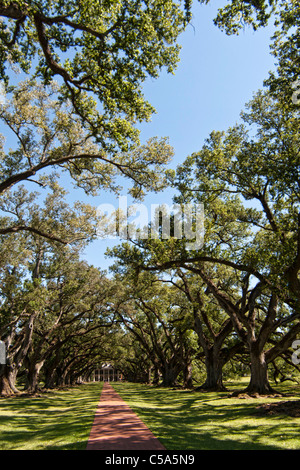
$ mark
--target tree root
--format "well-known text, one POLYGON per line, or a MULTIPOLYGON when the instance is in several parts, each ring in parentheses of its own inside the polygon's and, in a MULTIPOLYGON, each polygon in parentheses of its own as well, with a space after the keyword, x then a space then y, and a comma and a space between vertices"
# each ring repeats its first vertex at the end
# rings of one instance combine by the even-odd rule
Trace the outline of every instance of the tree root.
POLYGON ((284 394, 276 391, 277 390, 271 389, 259 392, 254 390, 252 390, 252 391, 246 388, 245 390, 238 390, 229 394, 228 398, 239 398, 243 399, 256 398, 265 397, 274 398, 279 397, 279 398, 284 396, 284 394))
POLYGON ((275 403, 266 403, 261 405, 257 407, 258 413, 261 414, 274 415, 283 414, 294 417, 300 417, 300 400, 292 400, 290 401, 281 402, 275 403))

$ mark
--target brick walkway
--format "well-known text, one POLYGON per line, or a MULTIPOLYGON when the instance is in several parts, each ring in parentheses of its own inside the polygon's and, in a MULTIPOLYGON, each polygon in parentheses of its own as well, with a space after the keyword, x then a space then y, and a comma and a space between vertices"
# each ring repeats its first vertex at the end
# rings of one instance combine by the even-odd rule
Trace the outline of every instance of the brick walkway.
POLYGON ((102 392, 99 404, 98 405, 87 445, 87 450, 165 450, 164 446, 157 439, 149 429, 131 409, 117 393, 110 384, 105 383, 102 392))

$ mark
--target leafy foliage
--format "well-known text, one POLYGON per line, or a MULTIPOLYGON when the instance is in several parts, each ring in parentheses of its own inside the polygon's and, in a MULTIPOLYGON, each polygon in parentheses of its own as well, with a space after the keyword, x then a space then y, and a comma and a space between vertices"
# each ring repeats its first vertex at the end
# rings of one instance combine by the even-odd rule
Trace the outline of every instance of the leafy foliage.
POLYGON ((154 109, 143 97, 141 85, 148 77, 157 78, 160 70, 165 67, 172 74, 178 61, 179 47, 176 43, 177 37, 183 30, 186 23, 185 13, 176 2, 159 0, 115 1, 92 2, 85 0, 78 3, 71 0, 67 2, 44 0, 33 2, 17 1, 0 1, 0 14, 3 18, 0 31, 1 42, 0 51, 0 77, 9 83, 8 64, 17 65, 28 74, 34 66, 36 76, 42 79, 44 84, 48 84, 54 77, 58 77, 61 85, 60 95, 63 100, 70 99, 76 113, 94 134, 105 151, 112 151, 118 149, 127 152, 130 147, 130 142, 137 143, 138 134, 134 127, 135 122, 149 119, 154 109))

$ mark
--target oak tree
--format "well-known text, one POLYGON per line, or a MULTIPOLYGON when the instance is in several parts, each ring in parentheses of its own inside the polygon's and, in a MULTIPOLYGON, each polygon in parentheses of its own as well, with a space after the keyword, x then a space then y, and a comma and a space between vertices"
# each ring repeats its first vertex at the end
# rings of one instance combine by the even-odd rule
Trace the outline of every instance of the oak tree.
POLYGON ((0 5, 1 24, 0 29, 0 77, 8 86, 10 79, 9 66, 17 66, 27 74, 35 75, 45 84, 55 77, 60 83, 59 96, 64 100, 69 99, 75 112, 80 118, 83 124, 94 136, 103 149, 107 151, 128 151, 131 144, 136 144, 139 135, 134 123, 148 120, 155 109, 143 97, 142 85, 147 78, 157 78, 161 69, 165 68, 168 72, 173 73, 177 63, 180 49, 177 43, 177 38, 186 25, 186 15, 184 9, 176 2, 169 0, 163 2, 159 0, 115 1, 110 0, 100 1, 83 0, 79 2, 41 0, 33 2, 29 0, 1 0, 0 5))

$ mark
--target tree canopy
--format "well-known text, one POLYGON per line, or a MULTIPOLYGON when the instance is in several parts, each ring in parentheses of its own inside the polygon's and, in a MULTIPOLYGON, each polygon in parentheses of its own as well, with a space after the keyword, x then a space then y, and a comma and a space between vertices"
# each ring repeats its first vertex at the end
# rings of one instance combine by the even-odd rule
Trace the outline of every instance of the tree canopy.
POLYGON ((157 78, 163 68, 173 74, 179 59, 178 37, 192 17, 192 3, 155 0, 56 2, 48 1, 1 0, 0 5, 0 77, 5 83, 5 95, 0 105, 0 118, 4 128, 0 141, 0 337, 6 342, 7 364, 0 366, 0 393, 16 393, 20 379, 30 392, 35 392, 41 382, 48 387, 90 378, 95 365, 107 360, 114 361, 126 378, 170 386, 192 387, 196 379, 205 390, 224 390, 223 377, 227 370, 250 371, 249 393, 273 393, 268 374, 271 369, 278 378, 278 370, 300 370, 290 359, 291 347, 300 330, 300 208, 299 103, 295 96, 299 71, 299 3, 293 0, 232 0, 219 10, 214 23, 228 34, 238 34, 242 27, 250 26, 255 30, 274 20, 276 28, 271 44, 272 52, 278 59, 277 69, 266 78, 263 89, 256 92, 241 114, 240 122, 224 130, 212 130, 201 148, 185 158, 174 171, 164 169, 174 154, 167 138, 153 138, 143 144, 139 143, 138 123, 149 119, 154 110, 143 95, 142 87, 147 77, 157 78), (116 258, 109 274, 81 259, 83 250, 97 235, 99 216, 91 205, 80 202, 68 205, 62 182, 65 175, 88 195, 96 196, 104 189, 119 193, 119 175, 131 180, 130 195, 141 199, 146 191, 159 191, 167 186, 174 190, 174 201, 179 205, 205 205, 205 230, 203 246, 189 247, 187 237, 177 237, 174 228, 175 214, 170 222, 171 236, 130 240, 108 251, 107 255, 116 258), (15 66, 24 72, 27 78, 16 85, 12 80, 15 66), (7 140, 12 136, 13 145, 9 148, 7 140))
POLYGON ((134 124, 149 119, 154 110, 144 97, 141 86, 147 77, 157 78, 160 70, 164 68, 173 73, 178 61, 179 47, 176 42, 186 23, 185 13, 175 1, 109 1, 53 2, 48 0, 35 2, 18 0, 14 2, 8 1, 0 1, 0 15, 2 19, 0 33, 1 40, 0 53, 0 77, 9 85, 9 66, 17 66, 26 73, 32 73, 46 84, 55 77, 60 83, 60 97, 64 100, 69 99, 76 113, 82 119, 82 123, 95 137, 104 150, 115 151, 128 151, 131 145, 137 142, 138 134, 134 124))
POLYGON ((250 352, 251 360, 251 380, 248 391, 265 393, 271 390, 267 378, 267 364, 291 347, 300 330, 300 285, 299 274, 300 270, 299 177, 300 160, 299 153, 299 109, 288 100, 284 103, 280 97, 276 99, 267 90, 257 92, 242 114, 242 123, 230 128, 225 132, 213 131, 200 151, 188 157, 183 164, 178 166, 173 182, 178 194, 175 198, 176 203, 205 203, 205 234, 203 248, 188 251, 185 239, 135 241, 135 247, 125 246, 110 251, 117 257, 120 269, 126 269, 126 264, 135 267, 138 271, 175 272, 180 268, 198 274, 209 290, 215 297, 221 309, 227 313, 238 336, 250 352), (227 278, 235 275, 236 291, 230 291, 227 278), (220 277, 216 273, 220 266, 224 268, 220 277))

